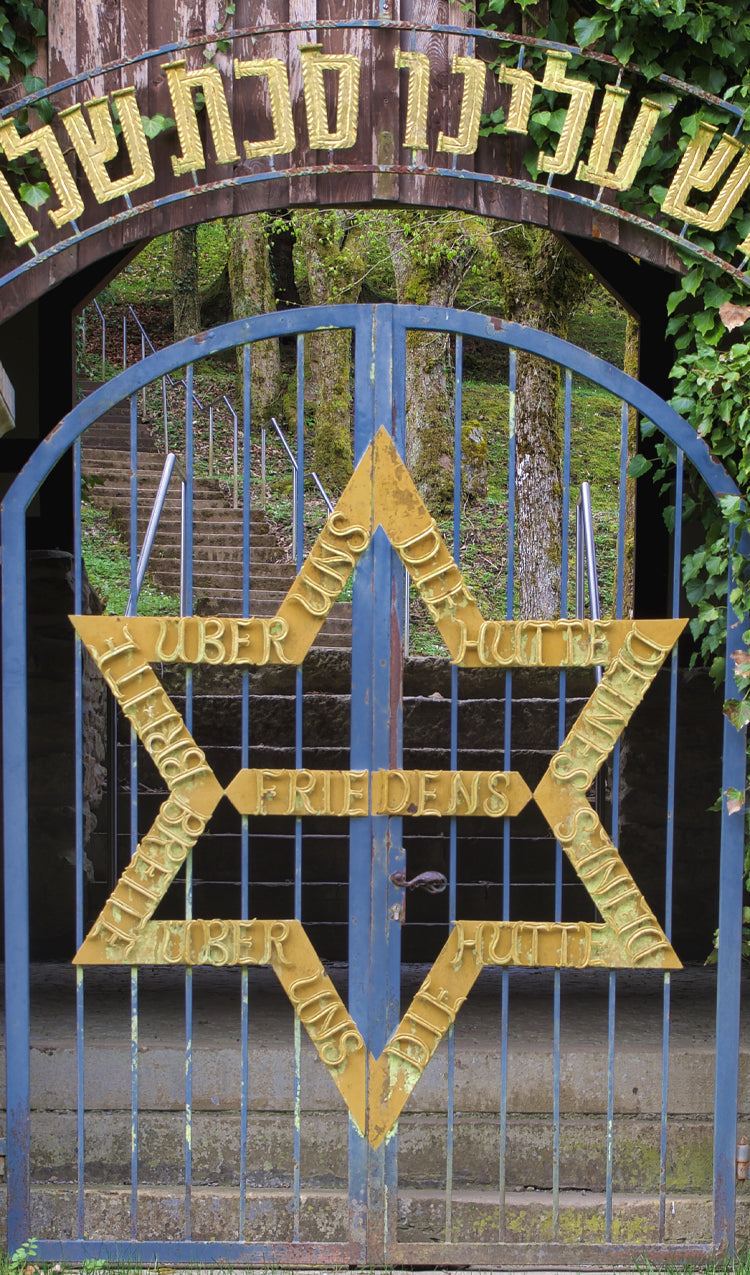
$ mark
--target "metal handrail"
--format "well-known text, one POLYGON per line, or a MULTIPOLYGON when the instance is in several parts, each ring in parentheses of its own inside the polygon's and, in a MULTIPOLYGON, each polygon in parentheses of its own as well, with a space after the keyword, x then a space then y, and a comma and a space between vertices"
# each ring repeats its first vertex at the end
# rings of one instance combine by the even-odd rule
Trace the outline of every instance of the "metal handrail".
MULTIPOLYGON (((276 418, 272 416, 268 423, 261 428, 261 467, 262 501, 264 509, 266 504, 267 484, 266 457, 266 444, 268 424, 273 427, 285 451, 293 469, 294 475, 292 494, 292 525, 293 529, 292 544, 292 552, 295 562, 297 558, 297 549, 298 477, 298 462, 291 449, 276 418)), ((308 477, 312 478, 326 506, 329 516, 334 510, 334 506, 327 494, 318 475, 315 471, 305 471, 302 476, 303 481, 308 477)))
MULTIPOLYGON (((590 483, 582 482, 576 505, 576 617, 583 620, 585 609, 585 583, 588 587, 589 607, 592 620, 598 620, 600 616, 600 603, 590 483)), ((601 682, 602 674, 601 667, 596 665, 596 680, 601 682)))
MULTIPOLYGON (((136 572, 135 597, 130 592, 125 613, 127 617, 136 614, 138 600, 148 566, 148 564, 166 499, 169 486, 177 460, 176 453, 169 453, 166 457, 161 477, 158 485, 143 542, 139 555, 136 572)), ((182 577, 182 565, 185 556, 184 533, 181 545, 181 579, 182 577)), ((184 502, 184 494, 185 482, 183 477, 182 485, 184 502)))
MULTIPOLYGON (((232 465, 232 486, 233 508, 238 509, 239 469, 239 423, 238 414, 227 396, 222 394, 205 405, 192 390, 192 402, 200 413, 208 412, 209 443, 209 477, 214 477, 214 412, 216 407, 223 403, 231 415, 233 430, 232 465)), ((150 353, 157 353, 156 348, 133 306, 129 303, 122 314, 122 367, 127 368, 127 344, 129 315, 141 336, 141 359, 145 359, 147 347, 150 353)), ((271 417, 272 425, 286 452, 295 476, 293 487, 293 554, 296 560, 297 548, 297 522, 298 502, 297 461, 276 419, 271 417)), ((165 456, 170 456, 167 393, 168 389, 183 388, 187 394, 187 383, 185 378, 174 379, 168 372, 162 375, 162 403, 165 456)), ((101 322, 102 342, 102 359, 101 368, 102 380, 106 380, 106 351, 107 319, 96 297, 93 304, 101 322)), ((261 473, 263 507, 266 502, 266 438, 267 426, 263 426, 261 438, 261 473)), ((308 477, 312 478, 330 514, 335 508, 315 470, 303 473, 303 482, 308 477)), ((145 386, 142 391, 145 405, 145 386)))
MULTIPOLYGON (((209 477, 213 477, 214 450, 213 445, 213 418, 214 408, 222 403, 226 406, 232 418, 233 430, 233 508, 238 508, 238 446, 239 421, 237 412, 226 395, 220 395, 206 406, 193 390, 192 399, 195 408, 202 413, 209 412, 209 477)), ((132 305, 128 304, 122 315, 122 365, 124 370, 127 366, 128 315, 132 319, 141 336, 141 359, 145 358, 147 348, 151 354, 158 352, 139 316, 132 305)), ((176 379, 168 373, 162 375, 162 407, 165 456, 170 452, 167 390, 182 389, 187 393, 187 384, 185 378, 176 379)), ((100 319, 102 336, 101 379, 106 381, 106 355, 107 319, 96 297, 92 303, 100 319)), ((142 392, 145 409, 145 385, 142 392)), ((83 316, 85 340, 85 309, 83 316)))

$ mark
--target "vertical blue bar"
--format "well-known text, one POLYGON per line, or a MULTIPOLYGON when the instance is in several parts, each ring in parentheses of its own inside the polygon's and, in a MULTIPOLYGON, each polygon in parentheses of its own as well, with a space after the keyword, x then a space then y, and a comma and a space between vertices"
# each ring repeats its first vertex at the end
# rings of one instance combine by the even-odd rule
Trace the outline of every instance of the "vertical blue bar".
POLYGON ((617 553, 615 588, 615 613, 617 618, 623 618, 624 602, 624 572, 627 499, 628 433, 628 423, 629 406, 624 400, 621 405, 620 464, 617 553))
MULTIPOLYGON (((193 969, 189 965, 185 970, 185 1132, 184 1147, 185 1169, 185 1240, 192 1239, 192 1149, 193 1115, 193 969)), ((193 602, 193 520, 194 450, 194 370, 192 363, 187 366, 186 381, 185 460, 185 508, 187 568, 185 574, 185 613, 192 616, 193 602)), ((193 856, 190 850, 185 863, 185 918, 188 922, 193 916, 193 856)), ((191 734, 193 729, 192 668, 185 668, 185 723, 191 734)))
MULTIPOLYGON (((350 851, 349 868, 349 957, 348 972, 349 1012, 357 1023, 365 1041, 369 1042, 370 894, 370 831, 367 820, 351 820, 349 826, 350 851)), ((369 690, 371 666, 372 616, 370 584, 371 557, 369 550, 356 569, 353 580, 353 602, 351 737, 350 768, 371 769, 372 711, 369 690)), ((355 333, 354 464, 358 463, 372 439, 373 396, 372 375, 374 366, 375 312, 371 306, 357 310, 362 320, 355 333)), ((351 1242, 362 1244, 362 1261, 366 1250, 368 1207, 367 1191, 368 1173, 368 1143, 349 1118, 349 1229, 351 1242)))
MULTIPOLYGON (((665 888, 664 925, 666 937, 671 941, 673 896, 677 725, 678 651, 676 646, 671 655, 670 679, 667 805, 665 849, 665 888)), ((663 977, 662 1060, 659 1177, 659 1239, 662 1243, 665 1237, 669 1071, 671 990, 671 975, 667 971, 663 977)), ((675 480, 675 516, 672 549, 672 618, 679 617, 684 466, 684 454, 677 448, 675 480)))
MULTIPOLYGON (((515 349, 509 349, 509 418, 507 544, 506 618, 512 621, 514 612, 515 553, 516 415, 516 389, 517 353, 515 349)), ((499 1199, 499 1241, 505 1241, 506 1222, 507 1089, 509 1000, 509 972, 504 967, 501 972, 501 1069, 500 1114, 499 1199)), ((502 920, 506 922, 510 920, 510 851, 511 821, 506 816, 503 820, 502 905, 502 920)), ((511 770, 512 708, 512 673, 505 672, 503 770, 511 770)))
MULTIPOLYGON (((608 1027, 607 1084, 605 1207, 605 1240, 612 1242, 614 1132, 614 1075, 616 1008, 616 971, 611 970, 608 979, 608 1027)), ((620 484, 619 492, 617 556, 615 580, 615 613, 617 618, 622 618, 624 609, 624 575, 627 496, 628 405, 624 400, 621 404, 620 484)), ((613 751, 612 760, 611 804, 611 837, 616 846, 619 842, 620 760, 621 747, 618 739, 613 751)))
MULTIPOLYGON (((460 566, 461 523, 462 454, 463 337, 457 334, 455 341, 454 434, 453 559, 460 566)), ((455 1064, 455 1026, 452 1021, 448 1036, 448 1071, 445 1242, 451 1244, 453 1225, 452 1215, 454 1164, 455 1064)), ((457 914, 457 819, 452 815, 449 830, 449 925, 451 929, 455 926, 457 914)), ((458 768, 458 668, 452 664, 451 671, 450 731, 450 768, 455 772, 458 768)))
POLYGON ((25 506, 5 496, 2 519, 3 570, 2 574, 3 712, 3 781, 6 849, 4 865, 6 1036, 7 1078, 8 1250, 12 1252, 31 1235, 30 1198, 30 1050, 28 825, 27 644, 25 506))
MULTIPOLYGON (((304 337, 301 333, 297 339, 297 429, 296 434, 297 466, 294 477, 297 489, 297 525, 296 532, 297 554, 296 570, 300 570, 305 558, 304 539, 305 448, 304 439, 305 420, 304 409, 304 337)), ((296 1243, 300 1240, 301 1190, 301 1021, 296 1013, 294 1019, 294 1109, 293 1154, 293 1235, 296 1243)), ((298 816, 295 820, 294 858, 294 916, 297 921, 302 921, 302 819, 298 816)), ((298 666, 295 678, 295 767, 299 770, 303 765, 303 670, 298 666)))
MULTIPOLYGON (((131 1240, 138 1240, 138 1159, 139 1137, 139 986, 138 966, 133 966, 130 971, 131 1055, 131 1183, 130 1220, 131 1240)), ((138 409, 137 394, 130 398, 130 463, 131 467, 129 549, 130 575, 130 597, 135 600, 137 596, 138 522, 138 409)), ((129 845, 131 859, 136 852, 138 841, 138 774, 137 735, 132 724, 130 730, 130 754, 129 758, 130 794, 129 845)), ((132 603, 137 611, 137 601, 132 603)))
POLYGON ((612 1223, 613 1201, 612 1189, 613 1179, 614 1121, 614 1068, 615 1046, 616 972, 611 969, 608 980, 608 1054, 607 1079, 606 1163, 605 1240, 609 1244, 612 1240, 612 1223))
MULTIPOLYGON (((84 935, 84 848, 83 825, 83 705, 82 664, 83 650, 80 636, 76 633, 74 637, 74 674, 75 830, 75 933, 76 949, 80 948, 84 935)), ((85 1175, 84 1088, 84 968, 76 965, 76 1049, 77 1085, 77 1237, 83 1240, 85 1231, 84 1188, 85 1175)), ((81 442, 78 438, 73 446, 74 598, 73 605, 75 615, 82 613, 82 556, 81 501, 82 489, 81 442)))
MULTIPOLYGON (((714 1246, 726 1245, 733 1254, 735 1242, 735 1174, 740 1032, 740 994, 744 844, 744 811, 730 815, 727 810, 726 797, 722 795, 719 925, 720 938, 718 959, 714 1142, 714 1246)), ((746 732, 737 730, 724 715, 722 793, 734 788, 744 792, 746 779, 746 732)), ((732 607, 731 596, 734 583, 730 560, 727 587, 727 614, 725 698, 742 698, 734 677, 732 652, 737 649, 745 626, 732 607)), ((746 562, 750 556, 750 541, 745 533, 738 549, 746 562)), ((730 554, 734 549, 734 534, 730 531, 730 554)))
MULTIPOLYGON (((243 459, 242 482, 242 595, 241 612, 244 619, 250 615, 250 524, 251 502, 250 474, 251 462, 251 345, 243 346, 243 459)), ((240 977, 241 1000, 240 1142, 240 1164, 239 1241, 246 1238, 247 1151, 249 1087, 249 970, 243 966, 240 977)), ((247 816, 241 816, 240 848, 241 854, 240 911, 242 920, 249 920, 249 824, 247 816)), ((243 670, 241 684, 241 769, 249 768, 249 673, 243 670)))
MULTIPOLYGON (((374 1056, 378 1057, 398 1020, 400 1001, 400 890, 390 884, 389 876, 404 867, 400 820, 380 816, 350 821, 350 1011, 357 1022, 366 1022, 365 1043, 374 1056)), ((393 551, 382 529, 377 530, 355 573, 353 594, 354 626, 352 657, 352 767, 370 772, 401 766, 401 663, 403 616, 403 568, 395 567, 393 551)), ((380 427, 385 428, 403 455, 403 368, 405 333, 401 327, 394 343, 393 306, 360 309, 355 348, 355 462, 359 461, 380 427), (369 320, 369 341, 361 331, 369 320)), ((361 1155, 350 1141, 356 1200, 366 1188, 366 1215, 358 1221, 367 1225, 368 1259, 375 1267, 385 1263, 387 1245, 396 1226, 397 1142, 395 1134, 377 1149, 365 1146, 361 1155)))
MULTIPOLYGON (((556 969, 553 975, 553 1138, 552 1161, 552 1205, 553 1239, 559 1241, 560 1144, 561 1140, 560 1089, 561 1054, 561 971, 556 969)), ((565 377, 564 398, 561 551, 561 578, 560 615, 563 620, 568 615, 569 563, 570 477, 572 420, 572 372, 567 368, 565 377)), ((562 895, 563 853, 561 843, 557 840, 555 850, 554 917, 556 924, 562 921, 562 895)), ((565 670, 561 670, 558 679, 558 747, 563 743, 566 733, 567 676, 565 670)))
MULTIPOLYGON (((374 599, 388 598, 388 607, 375 607, 373 667, 380 725, 376 716, 374 727, 374 769, 387 768, 395 755, 397 768, 403 765, 402 699, 403 695, 403 643, 405 604, 405 580, 403 566, 380 531, 375 549, 376 567, 374 599)), ((373 970, 378 968, 379 953, 385 954, 387 972, 386 994, 378 1010, 382 1013, 382 1048, 400 1020, 402 922, 393 918, 393 906, 402 893, 389 882, 392 873, 406 869, 401 818, 384 819, 383 871, 374 875, 373 908, 373 970)), ((382 319, 376 321, 375 366, 375 407, 373 435, 382 426, 389 431, 401 459, 405 459, 406 405, 405 401, 406 331, 394 321, 395 309, 381 306, 382 319)), ((398 1180, 398 1127, 384 1146, 384 1210, 383 1227, 386 1257, 396 1239, 398 1180)))

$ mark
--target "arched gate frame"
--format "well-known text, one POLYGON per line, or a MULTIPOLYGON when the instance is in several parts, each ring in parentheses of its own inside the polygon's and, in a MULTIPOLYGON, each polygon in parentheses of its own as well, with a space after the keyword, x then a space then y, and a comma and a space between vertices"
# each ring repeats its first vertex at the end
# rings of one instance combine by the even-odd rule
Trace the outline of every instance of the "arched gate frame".
MULTIPOLYGON (((623 440, 630 403, 675 446, 675 507, 681 509, 684 461, 694 467, 715 497, 737 491, 694 432, 668 405, 620 370, 555 337, 481 316, 440 309, 383 305, 309 309, 242 320, 182 342, 131 367, 81 403, 38 448, 9 491, 2 505, 3 587, 2 595, 9 1229, 9 1248, 37 1235, 39 1257, 78 1261, 112 1255, 137 1262, 346 1265, 507 1265, 622 1261, 636 1254, 698 1256, 733 1244, 738 1075, 743 816, 722 814, 714 1132, 713 1234, 687 1247, 670 1242, 666 1209, 666 1141, 670 988, 670 918, 674 841, 674 784, 667 814, 664 927, 653 941, 627 955, 603 926, 563 925, 558 902, 553 924, 512 933, 513 958, 499 954, 510 931, 508 850, 513 810, 498 822, 498 860, 502 865, 503 911, 483 932, 456 912, 457 854, 455 804, 452 818, 446 945, 433 970, 434 1005, 450 1005, 449 1020, 471 987, 470 964, 500 965, 497 1024, 501 1090, 498 1129, 497 1230, 481 1239, 462 1239, 451 1204, 452 1095, 448 1100, 448 1148, 443 1236, 434 1242, 409 1243, 398 1234, 398 1114, 423 1067, 415 1018, 400 1020, 402 894, 397 875, 405 870, 400 813, 375 797, 375 775, 402 769, 403 561, 443 624, 442 634, 453 652, 451 773, 458 773, 458 666, 475 662, 505 666, 507 683, 505 742, 497 773, 512 772, 511 684, 516 662, 546 663, 559 668, 564 709, 566 656, 530 657, 513 621, 514 385, 516 352, 531 352, 566 369, 563 564, 567 563, 573 377, 585 378, 621 399, 623 440), (249 349, 257 340, 297 336, 299 420, 304 414, 304 335, 326 327, 351 329, 354 343, 354 449, 360 495, 345 495, 331 524, 354 572, 350 769, 373 777, 369 799, 350 819, 348 1016, 336 1021, 342 1053, 334 1059, 308 1020, 311 1037, 349 1108, 348 1209, 338 1239, 306 1239, 299 1157, 300 1036, 296 1019, 293 1176, 289 1195, 290 1235, 286 1240, 264 1237, 247 1206, 248 1043, 247 988, 255 964, 271 963, 289 993, 291 976, 308 979, 318 966, 305 964, 301 890, 302 818, 297 818, 295 914, 283 921, 249 920, 247 810, 240 799, 243 910, 232 932, 246 956, 216 957, 210 942, 197 954, 187 928, 182 931, 187 1036, 184 1239, 144 1238, 139 1222, 137 1013, 132 1038, 132 1177, 120 1198, 125 1217, 112 1234, 87 1238, 87 1170, 84 1147, 86 968, 76 966, 78 1173, 71 1196, 70 1239, 45 1231, 30 1185, 30 1114, 33 1104, 30 1064, 28 817, 26 511, 47 475, 71 447, 74 455, 75 611, 82 612, 81 505, 81 440, 89 426, 117 402, 131 403, 132 507, 138 488, 136 429, 139 391, 148 383, 185 364, 190 391, 193 363, 232 347, 245 347, 244 455, 250 457, 249 349), (601 1242, 565 1244, 560 1221, 559 1138, 561 965, 613 967, 609 976, 608 1119, 611 1124, 616 965, 660 966, 663 980, 662 1125, 658 1214, 652 1239, 636 1244, 619 1241, 611 1140, 607 1145, 601 1242), (460 514, 462 347, 463 338, 477 338, 510 350, 508 599, 504 618, 480 640, 465 627, 457 650, 456 609, 439 604, 447 596, 464 606, 458 570, 460 514), (507 1113, 508 991, 515 964, 555 966, 555 1178, 552 1191, 552 1229, 548 1241, 522 1242, 506 1228, 504 1160, 507 1113), (204 962, 236 963, 242 1042, 237 1211, 231 1233, 216 1237, 191 1214, 192 968, 204 962), (426 553, 432 537, 403 469, 406 333, 438 330, 453 334, 456 351, 456 496, 453 547, 426 553), (369 506, 372 523, 361 538, 351 532, 355 513, 366 522, 369 506), (449 584, 440 596, 425 585, 427 574, 449 584), (504 633, 515 643, 516 661, 503 653, 504 633), (386 1051, 391 1079, 379 1066, 386 1051)), ((622 622, 626 447, 623 443, 614 631, 632 654, 638 642, 644 668, 658 647, 660 665, 675 642, 677 605, 665 631, 622 622)), ((77 946, 84 945, 84 847, 82 813, 82 642, 75 643, 75 680, 77 946)), ((138 964, 159 963, 159 937, 129 945, 129 960, 100 926, 93 928, 94 964, 132 965, 131 984, 137 1010, 138 964)), ((745 737, 725 720, 722 788, 744 788, 745 737)), ((78 628, 103 671, 118 643, 94 621, 78 628)), ((297 703, 303 702, 305 645, 320 618, 302 604, 307 632, 287 657, 297 665, 297 703)), ((244 468, 244 618, 249 613, 250 472, 244 468)), ((677 660, 671 654, 669 771, 675 778, 677 660)), ((193 420, 186 411, 187 524, 192 536, 193 420)), ((585 666, 618 661, 617 642, 600 631, 598 654, 577 658, 585 666)), ((728 602, 727 694, 735 693, 730 654, 738 643, 737 620, 728 602)), ((148 664, 156 658, 138 617, 128 629, 148 664)), ((673 545, 673 596, 678 599, 682 525, 677 517, 673 545)), ((453 1084, 455 1057, 452 1025, 443 1020, 433 1034, 447 1037, 449 1085, 453 1084)), ((131 552, 134 577, 138 518, 131 514, 131 552)), ((311 569, 299 558, 298 594, 311 569)), ((298 472, 304 472, 304 437, 299 431, 298 472)), ((612 826, 617 840, 617 786, 614 782, 612 826)), ((303 764, 300 708, 296 768, 303 764)), ((277 627, 265 649, 279 652, 277 627)), ((326 991, 320 1005, 332 1007, 336 994, 326 991)), ((304 1022, 306 1002, 291 996, 304 1022)), ((251 709, 244 681, 244 721, 251 709)), ((109 666, 110 686, 123 675, 109 666)))

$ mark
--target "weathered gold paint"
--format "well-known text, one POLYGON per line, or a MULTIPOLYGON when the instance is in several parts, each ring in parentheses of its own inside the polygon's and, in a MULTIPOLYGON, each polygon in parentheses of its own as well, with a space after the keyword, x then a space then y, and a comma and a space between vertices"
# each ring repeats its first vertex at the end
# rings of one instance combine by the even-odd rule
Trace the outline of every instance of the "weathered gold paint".
MULTIPOLYGON (((539 173, 575 174, 575 180, 620 193, 631 188, 653 135, 661 106, 651 98, 642 99, 629 137, 614 169, 609 167, 628 92, 617 86, 606 86, 588 158, 579 155, 596 84, 566 74, 570 53, 550 49, 541 81, 522 68, 501 64, 497 69, 498 81, 512 88, 505 115, 508 132, 528 135, 533 98, 540 89, 571 97, 555 153, 538 152, 539 173)), ((668 187, 662 211, 680 221, 713 233, 723 228, 750 184, 750 151, 727 132, 710 151, 717 129, 703 122, 689 143, 668 187), (706 211, 689 202, 693 192, 716 194, 706 211)), ((150 144, 144 133, 135 87, 124 87, 108 96, 117 103, 132 174, 111 180, 104 166, 118 154, 106 97, 87 103, 88 124, 78 103, 59 114, 79 156, 98 204, 149 186, 155 180, 150 144)), ((351 54, 326 54, 319 44, 306 44, 299 50, 310 148, 321 150, 350 149, 358 141, 361 59, 351 54), (329 128, 324 73, 328 69, 338 74, 335 128, 329 128)), ((170 158, 175 175, 204 170, 206 163, 192 91, 203 90, 208 126, 219 165, 239 162, 224 80, 218 67, 206 66, 188 72, 184 58, 164 64, 181 152, 170 158)), ((0 143, 11 161, 37 148, 60 204, 46 212, 58 229, 82 214, 84 200, 49 124, 20 137, 13 119, 0 124, 0 143)), ((254 159, 292 152, 298 147, 286 63, 274 57, 234 61, 234 78, 267 77, 272 131, 268 140, 243 139, 244 156, 254 159)), ((437 151, 468 155, 477 149, 486 70, 481 59, 453 55, 453 73, 465 77, 457 136, 438 132, 437 151)), ((431 74, 428 54, 398 49, 394 66, 408 71, 408 94, 402 145, 418 151, 429 147, 427 123, 431 74)), ((38 233, 5 177, 0 173, 0 213, 18 247, 31 243, 38 233)), ((750 234, 737 250, 750 253, 750 234)))
POLYGON ((292 152, 297 144, 292 113, 290 90, 287 67, 280 59, 241 60, 234 59, 235 79, 258 76, 267 78, 273 129, 271 139, 251 142, 244 140, 243 145, 247 158, 254 158, 292 152))
POLYGON ((243 620, 212 617, 72 617, 73 623, 168 786, 169 794, 75 958, 77 964, 272 966, 363 1135, 376 1147, 384 1140, 483 966, 679 968, 679 961, 585 795, 684 626, 685 621, 485 621, 387 433, 382 429, 364 456, 275 617, 243 620), (516 816, 532 797, 524 779, 514 771, 332 771, 277 769, 242 770, 224 791, 151 668, 151 662, 230 665, 300 663, 378 526, 382 526, 416 583, 456 662, 466 667, 605 667, 606 671, 532 795, 602 917, 602 923, 457 921, 429 974, 380 1057, 374 1060, 299 922, 285 919, 153 921, 153 915, 224 793, 243 815, 341 816, 516 816))
POLYGON ((619 650, 534 791, 534 798, 606 923, 597 935, 596 958, 588 963, 641 968, 680 968, 680 962, 585 795, 686 624, 684 620, 631 622, 619 650))
POLYGON ((43 125, 20 137, 14 120, 6 120, 0 124, 0 145, 10 161, 22 158, 34 150, 38 150, 40 159, 45 166, 54 190, 59 200, 59 208, 49 210, 49 216, 57 228, 72 221, 84 212, 84 203, 58 141, 50 125, 43 125))
POLYGON ((499 83, 511 85, 511 97, 509 106, 506 112, 506 127, 509 132, 528 134, 528 126, 536 80, 531 73, 520 68, 501 63, 497 70, 499 83))
POLYGON ((356 144, 358 128, 360 61, 355 55, 341 54, 324 54, 320 45, 311 43, 300 46, 300 53, 310 148, 315 149, 348 149, 356 144), (329 128, 326 100, 324 70, 338 72, 338 88, 334 130, 329 128))
POLYGON ((62 112, 60 117, 78 155, 97 201, 103 203, 149 184, 154 178, 154 170, 134 88, 118 90, 112 94, 131 166, 131 174, 112 180, 105 166, 119 155, 119 146, 107 97, 93 99, 87 103, 89 122, 85 120, 81 106, 75 105, 62 112))
POLYGON ((723 228, 750 183, 750 150, 729 134, 724 133, 713 151, 709 154, 709 147, 718 130, 704 121, 699 126, 694 137, 690 140, 662 204, 663 211, 705 230, 715 232, 723 228), (712 191, 736 158, 737 162, 707 211, 703 212, 687 204, 691 193, 695 189, 704 194, 712 191))
POLYGON ((248 769, 239 772, 224 793, 242 815, 287 815, 339 817, 362 817, 370 815, 447 816, 479 816, 498 817, 518 815, 531 797, 531 793, 521 776, 514 772, 488 771, 417 771, 395 770, 374 772, 372 778, 364 771, 293 770, 289 769, 248 769))
POLYGON ((427 123, 430 77, 430 62, 427 54, 399 49, 395 53, 395 65, 397 69, 405 69, 409 72, 406 121, 402 145, 415 149, 428 149, 427 123))
POLYGON ((567 64, 572 55, 566 52, 550 51, 547 57, 541 88, 570 95, 571 99, 554 154, 550 156, 540 150, 538 157, 538 171, 564 175, 573 171, 595 89, 594 85, 584 80, 566 77, 567 64))
POLYGON ((477 58, 463 57, 455 54, 452 61, 452 70, 454 75, 459 74, 463 76, 464 82, 458 132, 456 136, 449 136, 440 131, 436 150, 456 154, 472 154, 477 148, 486 75, 486 64, 477 58))
POLYGON ((200 88, 204 96, 208 121, 214 145, 217 164, 236 163, 240 158, 234 138, 229 110, 221 76, 216 67, 206 66, 188 73, 184 59, 162 64, 170 94, 181 147, 181 155, 172 157, 172 167, 175 175, 202 170, 205 166, 205 159, 192 92, 200 88))
POLYGON ((632 185, 652 137, 659 115, 664 108, 657 102, 645 98, 641 103, 637 116, 621 156, 614 170, 610 170, 609 166, 625 104, 630 94, 625 89, 608 85, 604 91, 604 97, 588 161, 579 163, 576 172, 576 180, 589 182, 599 187, 621 191, 628 190, 632 185))
POLYGON ((14 240, 15 245, 20 247, 29 244, 40 233, 34 227, 13 192, 4 174, 0 173, 0 214, 6 223, 14 240))

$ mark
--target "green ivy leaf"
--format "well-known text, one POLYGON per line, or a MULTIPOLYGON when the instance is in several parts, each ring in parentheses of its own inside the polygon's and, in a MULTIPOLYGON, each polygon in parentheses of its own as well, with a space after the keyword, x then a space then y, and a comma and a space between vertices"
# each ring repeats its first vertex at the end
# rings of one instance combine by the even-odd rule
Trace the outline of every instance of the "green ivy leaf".
POLYGON ((615 57, 620 62, 624 65, 630 62, 633 56, 634 49, 635 45, 633 36, 628 36, 614 44, 612 51, 615 57))
POLYGON ((583 50, 592 44, 603 35, 608 23, 608 15, 600 14, 592 17, 579 19, 574 25, 574 35, 577 43, 583 50))
POLYGON ((627 473, 628 477, 636 479, 648 473, 652 468, 653 462, 639 453, 628 462, 627 473))
POLYGON ((160 114, 157 114, 151 117, 145 116, 141 116, 143 127, 147 138, 152 139, 171 129, 175 128, 175 120, 160 114))
POLYGON ((34 208, 39 208, 49 199, 51 192, 49 184, 45 182, 40 182, 33 184, 26 182, 20 182, 18 190, 20 199, 25 203, 34 208))

